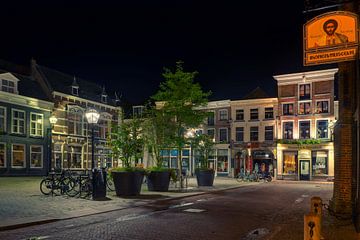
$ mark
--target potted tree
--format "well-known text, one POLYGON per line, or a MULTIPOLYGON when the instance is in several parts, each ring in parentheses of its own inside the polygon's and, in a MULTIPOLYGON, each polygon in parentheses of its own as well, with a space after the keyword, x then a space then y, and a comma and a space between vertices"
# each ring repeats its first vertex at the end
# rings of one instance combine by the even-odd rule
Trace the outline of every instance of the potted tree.
POLYGON ((174 170, 164 166, 163 159, 161 155, 161 150, 166 149, 171 143, 171 138, 174 127, 171 120, 168 115, 164 114, 163 109, 156 109, 153 105, 147 109, 146 119, 144 123, 144 134, 145 144, 151 155, 153 161, 152 165, 147 170, 147 175, 146 173, 148 190, 151 191, 168 191, 171 176, 174 180, 175 174, 174 170))
POLYGON ((140 193, 145 171, 142 167, 136 167, 136 162, 141 156, 143 148, 143 139, 141 135, 141 121, 138 119, 133 119, 127 122, 123 122, 118 126, 113 126, 110 138, 108 141, 112 151, 112 156, 120 160, 122 165, 123 166, 111 169, 111 175, 113 179, 117 196, 124 196, 139 195, 140 193))
POLYGON ((210 168, 209 165, 209 156, 213 150, 214 143, 213 138, 207 135, 199 135, 194 138, 193 143, 193 147, 195 151, 195 154, 198 158, 198 166, 195 171, 196 175, 197 181, 198 186, 213 186, 214 176, 214 169, 210 168))

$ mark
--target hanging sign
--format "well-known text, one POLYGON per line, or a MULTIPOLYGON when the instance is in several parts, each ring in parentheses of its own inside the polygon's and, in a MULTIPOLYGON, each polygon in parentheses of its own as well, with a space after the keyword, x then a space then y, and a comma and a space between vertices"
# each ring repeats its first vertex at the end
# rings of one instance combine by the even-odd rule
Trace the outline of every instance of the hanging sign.
POLYGON ((358 24, 357 15, 351 12, 339 11, 329 12, 316 17, 304 24, 304 65, 312 65, 325 64, 352 60, 356 59, 358 52, 358 24))

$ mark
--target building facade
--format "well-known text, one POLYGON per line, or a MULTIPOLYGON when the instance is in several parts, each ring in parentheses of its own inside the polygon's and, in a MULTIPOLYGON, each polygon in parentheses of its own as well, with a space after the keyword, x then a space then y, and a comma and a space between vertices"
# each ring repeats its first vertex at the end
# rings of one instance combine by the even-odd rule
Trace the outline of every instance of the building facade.
POLYGON ((51 140, 48 133, 51 129, 49 119, 53 107, 53 103, 48 101, 46 95, 42 92, 38 83, 28 76, 4 71, 0 71, 0 176, 40 175, 47 174, 49 163, 49 145, 51 140))
POLYGON ((336 69, 323 70, 274 76, 278 86, 278 105, 277 138, 279 140, 277 146, 277 174, 279 179, 310 180, 314 179, 331 178, 334 176, 334 147, 332 133, 334 124, 336 120, 336 103, 334 100, 334 77, 338 70, 336 69))

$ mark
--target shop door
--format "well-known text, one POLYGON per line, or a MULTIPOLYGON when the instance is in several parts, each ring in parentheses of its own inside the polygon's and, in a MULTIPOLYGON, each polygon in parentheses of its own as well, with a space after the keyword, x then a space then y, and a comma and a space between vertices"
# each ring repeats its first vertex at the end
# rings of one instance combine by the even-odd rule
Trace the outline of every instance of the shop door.
POLYGON ((300 180, 310 180, 310 161, 308 160, 300 160, 300 180))

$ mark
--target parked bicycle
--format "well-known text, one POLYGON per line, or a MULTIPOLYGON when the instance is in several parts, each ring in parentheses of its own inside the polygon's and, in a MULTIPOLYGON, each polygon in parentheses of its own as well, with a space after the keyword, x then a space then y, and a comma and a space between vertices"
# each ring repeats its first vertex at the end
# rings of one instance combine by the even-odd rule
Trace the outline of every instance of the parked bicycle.
POLYGON ((259 177, 257 173, 253 172, 253 173, 243 171, 239 171, 241 172, 235 177, 238 182, 255 182, 259 180, 259 177))
POLYGON ((75 182, 73 177, 72 176, 72 172, 69 170, 64 170, 60 172, 62 173, 50 172, 40 183, 40 191, 45 195, 57 195, 55 196, 66 194, 72 190, 75 186, 75 182))

